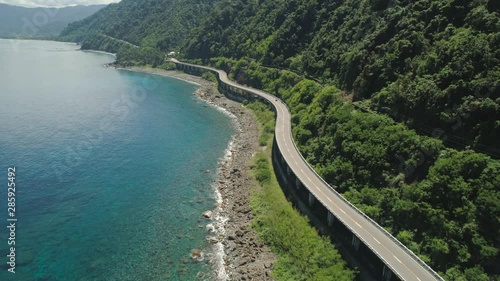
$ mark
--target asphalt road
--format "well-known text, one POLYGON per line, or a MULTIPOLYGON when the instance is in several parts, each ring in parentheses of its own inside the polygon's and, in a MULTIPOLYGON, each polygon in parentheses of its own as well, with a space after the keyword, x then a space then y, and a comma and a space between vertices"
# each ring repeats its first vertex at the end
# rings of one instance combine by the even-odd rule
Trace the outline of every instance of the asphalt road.
POLYGON ((377 224, 352 205, 323 180, 305 160, 295 146, 291 132, 291 114, 285 103, 271 94, 252 88, 240 85, 228 79, 227 74, 223 71, 208 67, 184 63, 172 59, 173 62, 189 66, 206 69, 218 73, 220 81, 233 87, 241 89, 262 97, 269 101, 274 106, 276 113, 276 122, 275 135, 278 147, 291 170, 301 182, 337 219, 341 221, 390 268, 392 272, 402 280, 430 281, 443 279, 393 237, 377 224))

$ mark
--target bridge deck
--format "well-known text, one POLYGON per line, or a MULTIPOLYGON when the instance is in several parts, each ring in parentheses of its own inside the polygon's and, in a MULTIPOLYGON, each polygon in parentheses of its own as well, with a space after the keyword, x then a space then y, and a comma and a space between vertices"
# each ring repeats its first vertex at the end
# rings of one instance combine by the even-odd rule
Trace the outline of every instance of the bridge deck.
POLYGON ((287 164, 295 175, 314 196, 319 201, 338 219, 345 225, 368 247, 382 260, 387 267, 402 280, 413 280, 420 281, 443 280, 440 276, 403 245, 381 227, 346 200, 320 177, 301 155, 294 142, 291 131, 291 113, 284 102, 272 95, 260 90, 240 85, 228 79, 227 74, 223 71, 208 67, 184 63, 171 59, 177 64, 208 70, 217 73, 221 82, 236 88, 252 93, 265 99, 273 106, 276 112, 276 121, 275 136, 278 147, 287 164))

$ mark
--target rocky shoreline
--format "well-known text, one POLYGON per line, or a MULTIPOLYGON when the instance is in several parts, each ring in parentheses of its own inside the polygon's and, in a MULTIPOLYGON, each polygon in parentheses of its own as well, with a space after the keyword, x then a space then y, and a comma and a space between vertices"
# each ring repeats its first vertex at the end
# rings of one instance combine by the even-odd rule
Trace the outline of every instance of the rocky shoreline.
MULTIPOLYGON (((259 135, 259 128, 254 114, 239 103, 228 99, 217 91, 213 83, 199 77, 180 72, 140 67, 127 68, 127 70, 173 77, 195 83, 200 86, 195 95, 209 104, 224 111, 233 118, 237 131, 233 137, 224 158, 219 163, 218 179, 213 183, 216 201, 214 209, 199 215, 208 220, 207 231, 207 242, 213 246, 214 255, 207 255, 207 260, 214 268, 214 280, 273 280, 270 276, 276 256, 271 252, 268 246, 259 241, 257 233, 249 227, 253 217, 250 205, 250 190, 258 187, 250 174, 249 164, 252 157, 259 149, 258 141, 259 135)), ((193 250, 194 256, 200 255, 198 251, 193 250)))

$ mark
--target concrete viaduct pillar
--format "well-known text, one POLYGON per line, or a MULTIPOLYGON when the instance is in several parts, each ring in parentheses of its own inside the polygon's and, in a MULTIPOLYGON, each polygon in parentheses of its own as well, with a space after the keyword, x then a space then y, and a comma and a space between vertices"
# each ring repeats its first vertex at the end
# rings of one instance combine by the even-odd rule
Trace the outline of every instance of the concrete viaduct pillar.
POLYGON ((328 227, 332 227, 335 221, 335 217, 329 210, 328 212, 327 219, 328 227))
POLYGON ((299 190, 301 186, 301 182, 300 181, 297 177, 296 180, 296 189, 299 190))
POLYGON ((383 267, 383 271, 382 276, 384 281, 390 281, 392 276, 392 272, 385 264, 383 267))
POLYGON ((354 234, 352 236, 352 245, 357 252, 359 250, 360 242, 359 238, 354 234))
POLYGON ((315 201, 315 198, 312 193, 309 193, 308 200, 309 206, 312 207, 315 201))

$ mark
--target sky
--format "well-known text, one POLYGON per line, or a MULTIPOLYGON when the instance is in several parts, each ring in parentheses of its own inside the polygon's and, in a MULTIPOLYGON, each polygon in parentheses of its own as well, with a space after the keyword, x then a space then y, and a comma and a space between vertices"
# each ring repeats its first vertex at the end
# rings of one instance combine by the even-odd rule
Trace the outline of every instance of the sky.
POLYGON ((62 7, 78 5, 106 4, 119 2, 121 0, 0 0, 0 3, 18 6, 29 7, 62 7))

